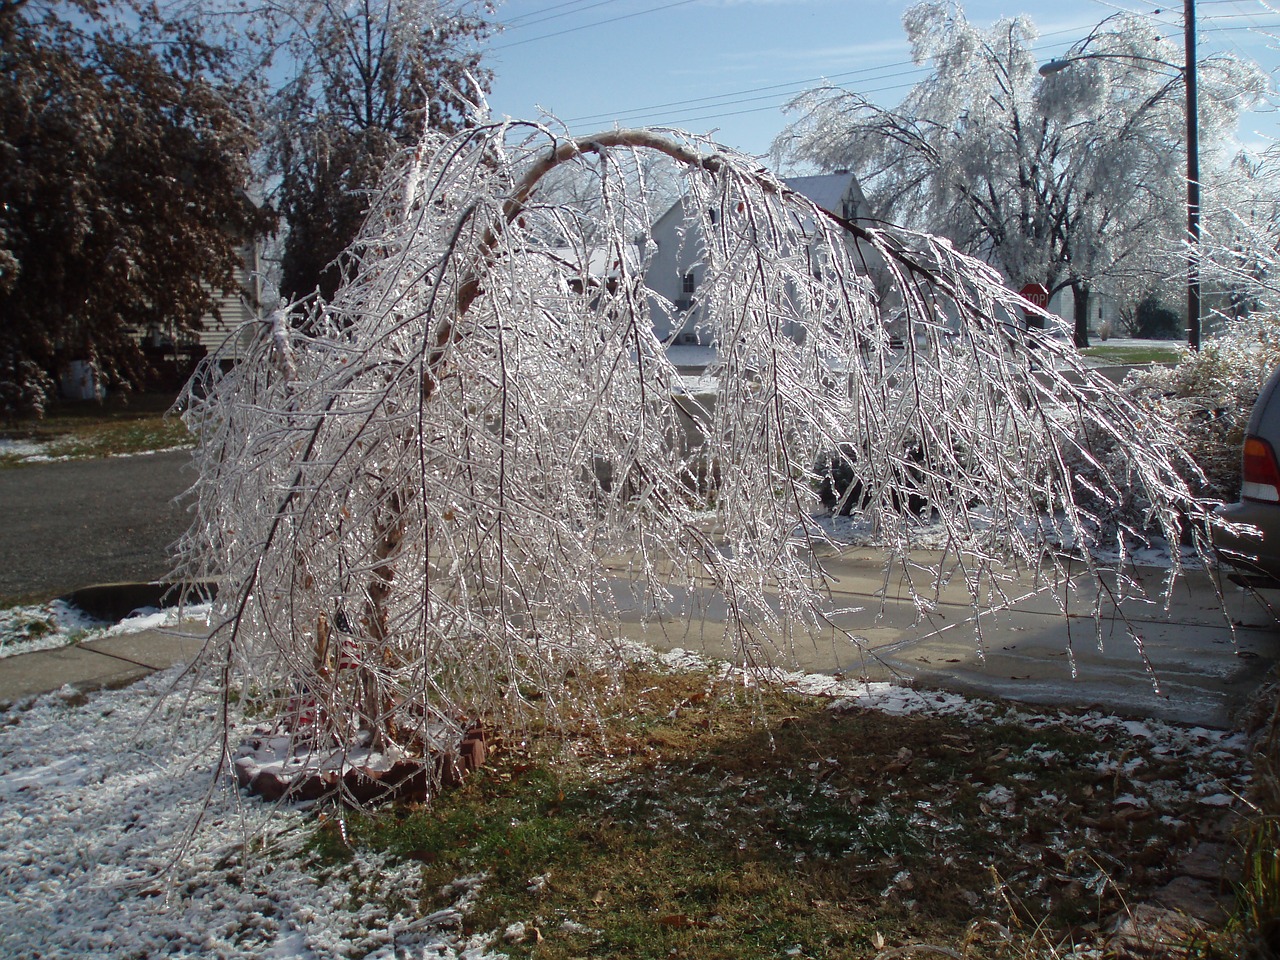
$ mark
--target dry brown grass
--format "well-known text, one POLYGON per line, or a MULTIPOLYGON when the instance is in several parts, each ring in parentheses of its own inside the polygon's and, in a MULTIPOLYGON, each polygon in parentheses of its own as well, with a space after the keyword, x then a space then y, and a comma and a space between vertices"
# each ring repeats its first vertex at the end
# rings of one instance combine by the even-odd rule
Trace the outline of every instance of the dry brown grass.
MULTIPOLYGON (((1055 956, 1105 943, 1107 922, 1167 879, 1179 853, 1191 843, 1200 792, 1233 782, 1238 773, 1230 756, 1197 749, 1176 750, 1087 718, 1028 716, 995 704, 971 717, 891 716, 870 710, 832 710, 829 702, 773 689, 750 691, 715 675, 631 668, 615 698, 602 698, 603 722, 587 710, 561 730, 502 745, 484 773, 426 808, 346 821, 350 840, 422 861, 426 891, 439 890, 455 877, 483 870, 489 876, 467 925, 477 931, 513 931, 503 949, 527 957, 989 957, 1055 956)), ((326 856, 346 855, 336 830, 325 828, 318 843, 326 856)), ((445 904, 428 896, 420 906, 425 915, 445 904)))

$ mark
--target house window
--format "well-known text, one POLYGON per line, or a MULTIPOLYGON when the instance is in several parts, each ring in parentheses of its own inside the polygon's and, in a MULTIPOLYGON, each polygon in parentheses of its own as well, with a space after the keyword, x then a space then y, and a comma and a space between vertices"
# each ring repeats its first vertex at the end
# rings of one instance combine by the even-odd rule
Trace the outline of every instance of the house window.
POLYGON ((681 292, 683 296, 688 297, 692 295, 696 289, 696 279, 694 271, 691 271, 683 275, 682 279, 681 292))

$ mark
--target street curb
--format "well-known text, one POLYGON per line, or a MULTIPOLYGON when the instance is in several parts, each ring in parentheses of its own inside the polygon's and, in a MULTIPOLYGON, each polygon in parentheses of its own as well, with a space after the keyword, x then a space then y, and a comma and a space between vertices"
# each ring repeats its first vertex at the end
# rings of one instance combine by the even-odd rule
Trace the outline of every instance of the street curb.
POLYGON ((145 608, 165 608, 206 602, 216 596, 217 590, 214 582, 200 582, 186 585, 163 582, 136 582, 92 585, 72 591, 57 598, 98 619, 114 622, 119 622, 137 610, 145 608))

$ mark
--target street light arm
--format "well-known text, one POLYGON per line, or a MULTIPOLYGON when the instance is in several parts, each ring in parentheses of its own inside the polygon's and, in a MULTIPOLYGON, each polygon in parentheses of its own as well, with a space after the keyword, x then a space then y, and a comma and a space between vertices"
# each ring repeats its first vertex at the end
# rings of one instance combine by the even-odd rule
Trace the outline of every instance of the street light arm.
POLYGON ((1038 69, 1039 76, 1046 77, 1062 71, 1077 62, 1085 60, 1115 60, 1145 62, 1174 70, 1181 74, 1186 71, 1183 66, 1156 58, 1132 54, 1081 53, 1060 58, 1056 58, 1041 65, 1038 69))

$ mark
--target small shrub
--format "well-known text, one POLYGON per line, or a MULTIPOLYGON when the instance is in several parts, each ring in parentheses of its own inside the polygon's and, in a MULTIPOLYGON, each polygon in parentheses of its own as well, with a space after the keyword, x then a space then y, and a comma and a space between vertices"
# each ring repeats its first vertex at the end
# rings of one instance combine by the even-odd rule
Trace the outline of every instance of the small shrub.
POLYGON ((0 356, 0 420, 11 421, 21 418, 31 418, 38 419, 43 416, 47 405, 54 394, 54 385, 47 373, 34 363, 11 354, 0 356))
POLYGON ((1166 305, 1153 294, 1149 294, 1137 305, 1135 321, 1135 335, 1140 339, 1179 340, 1183 335, 1183 320, 1180 314, 1166 305))
POLYGON ((860 456, 855 444, 841 444, 838 449, 822 457, 816 467, 816 492, 823 507, 838 516, 848 516, 864 512, 874 504, 870 490, 883 488, 879 506, 897 513, 918 516, 931 509, 931 502, 923 492, 926 485, 926 459, 919 445, 911 447, 891 465, 889 484, 865 485, 859 464, 871 459, 864 454, 860 456))
POLYGON ((1133 395, 1152 410, 1179 425, 1188 451, 1205 475, 1199 491, 1206 498, 1234 502, 1240 491, 1241 449, 1251 410, 1270 373, 1280 364, 1280 317, 1235 323, 1224 336, 1205 343, 1198 353, 1187 352, 1173 368, 1152 368, 1131 376, 1128 385, 1133 395))

